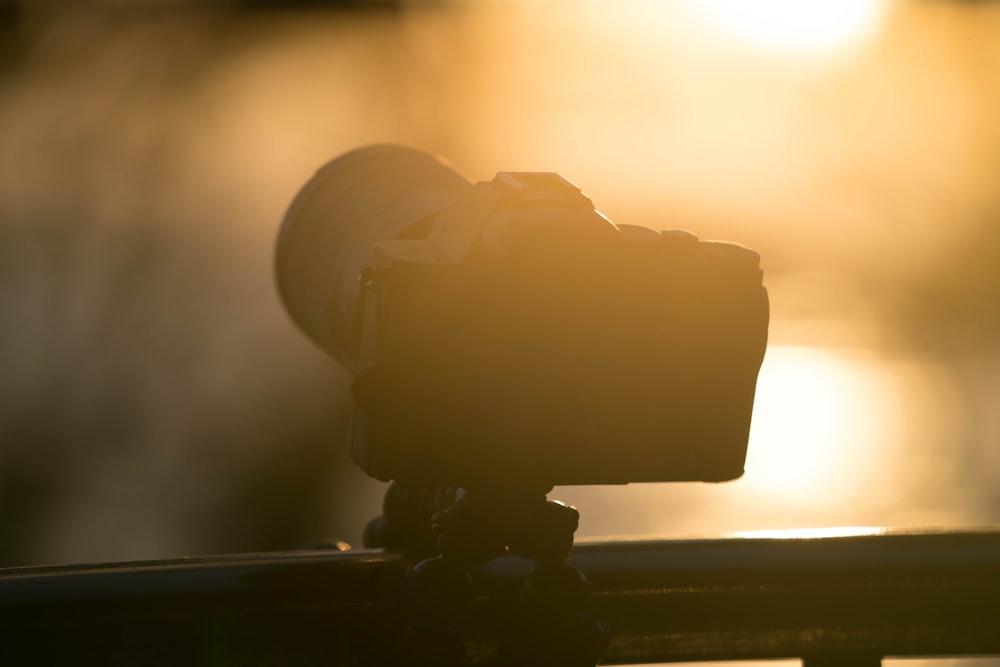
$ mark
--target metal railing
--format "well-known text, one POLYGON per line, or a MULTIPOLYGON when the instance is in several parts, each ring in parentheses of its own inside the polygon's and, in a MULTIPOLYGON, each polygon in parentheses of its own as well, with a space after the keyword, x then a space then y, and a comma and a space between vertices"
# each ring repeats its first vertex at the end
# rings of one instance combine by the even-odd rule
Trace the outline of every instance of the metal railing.
MULTIPOLYGON (((884 656, 950 656, 1000 654, 1000 531, 890 534, 809 539, 742 538, 586 543, 575 546, 572 561, 593 581, 592 612, 610 624, 614 634, 603 664, 801 658, 806 665, 878 664, 884 656)), ((398 636, 414 614, 403 578, 404 562, 385 553, 306 551, 83 566, 0 569, 0 664, 215 664, 262 665, 399 664, 398 636)), ((491 662, 495 620, 485 599, 472 603, 462 628, 471 661, 491 662)), ((490 567, 499 585, 525 565, 512 560, 490 567)))

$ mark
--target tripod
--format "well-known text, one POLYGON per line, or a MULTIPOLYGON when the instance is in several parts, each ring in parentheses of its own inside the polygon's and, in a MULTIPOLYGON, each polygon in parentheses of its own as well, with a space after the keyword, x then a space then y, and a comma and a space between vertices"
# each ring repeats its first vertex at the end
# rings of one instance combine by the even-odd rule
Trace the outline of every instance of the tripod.
POLYGON ((471 599, 486 594, 497 612, 497 660, 502 664, 593 667, 608 646, 608 627, 586 612, 590 586, 585 576, 567 561, 580 516, 575 508, 546 498, 550 488, 515 489, 483 488, 461 489, 416 488, 392 483, 387 490, 382 517, 373 521, 366 530, 365 545, 399 551, 414 560, 427 556, 407 569, 406 579, 421 614, 407 631, 408 653, 417 660, 456 665, 465 660, 465 645, 454 628, 471 599), (507 555, 530 559, 535 566, 512 594, 485 590, 476 581, 484 564, 507 555))

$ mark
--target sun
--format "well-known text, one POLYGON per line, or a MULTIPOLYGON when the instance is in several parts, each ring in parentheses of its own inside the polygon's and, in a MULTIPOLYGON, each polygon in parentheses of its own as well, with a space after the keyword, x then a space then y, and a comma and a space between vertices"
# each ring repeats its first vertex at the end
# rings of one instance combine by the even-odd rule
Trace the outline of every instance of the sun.
POLYGON ((698 0, 691 5, 709 23, 725 34, 745 44, 767 50, 791 55, 839 51, 864 42, 874 34, 882 23, 888 8, 887 0, 817 0, 806 2, 798 0, 698 0))

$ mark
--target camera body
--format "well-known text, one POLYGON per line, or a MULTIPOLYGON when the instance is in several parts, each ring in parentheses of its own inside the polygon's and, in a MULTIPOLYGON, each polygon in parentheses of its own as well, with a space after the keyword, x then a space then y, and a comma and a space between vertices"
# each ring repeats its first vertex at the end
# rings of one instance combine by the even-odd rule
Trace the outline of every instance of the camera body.
POLYGON ((375 478, 429 486, 538 486, 679 481, 726 481, 742 475, 757 375, 766 346, 768 306, 757 253, 735 245, 701 241, 687 232, 662 232, 609 222, 576 187, 553 173, 500 173, 493 180, 466 187, 446 206, 409 225, 406 232, 374 243, 369 266, 359 273, 360 291, 353 305, 357 360, 352 389, 356 410, 351 454, 358 465, 375 478))

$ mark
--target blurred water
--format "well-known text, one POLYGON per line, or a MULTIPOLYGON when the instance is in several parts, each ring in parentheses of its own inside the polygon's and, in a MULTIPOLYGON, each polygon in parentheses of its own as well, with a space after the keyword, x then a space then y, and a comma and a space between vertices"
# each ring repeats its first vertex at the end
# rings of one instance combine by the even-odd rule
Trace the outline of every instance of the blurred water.
POLYGON ((761 50, 677 9, 633 1, 611 15, 600 3, 528 5, 486 3, 377 13, 35 11, 2 28, 6 45, 0 79, 0 302, 6 326, 0 329, 0 524, 4 525, 3 564, 120 559, 290 547, 327 533, 356 543, 366 519, 378 513, 381 489, 346 463, 346 377, 292 328, 271 285, 271 247, 284 208, 316 167, 347 148, 393 140, 445 155, 470 179, 488 178, 497 170, 554 170, 574 181, 614 220, 737 240, 761 252, 773 307, 772 342, 762 373, 746 477, 729 485, 657 485, 557 490, 583 510, 582 535, 677 534, 832 526, 965 526, 997 522, 998 353, 996 316, 1000 146, 1000 46, 990 35, 1000 24, 997 5, 886 4, 859 41, 819 54, 761 50))

